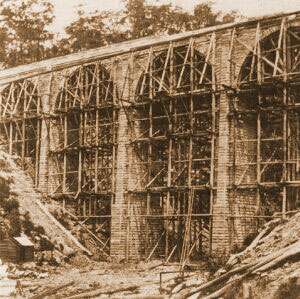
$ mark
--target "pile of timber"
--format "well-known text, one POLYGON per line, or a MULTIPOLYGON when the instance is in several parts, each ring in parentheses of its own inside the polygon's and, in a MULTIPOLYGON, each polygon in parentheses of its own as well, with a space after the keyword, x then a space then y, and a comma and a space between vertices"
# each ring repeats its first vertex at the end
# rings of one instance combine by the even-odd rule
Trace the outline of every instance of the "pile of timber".
MULTIPOLYGON (((251 294, 263 279, 267 283, 276 280, 277 284, 282 283, 278 288, 280 290, 284 281, 286 282, 289 278, 299 278, 300 260, 300 214, 299 212, 289 219, 281 219, 273 220, 267 223, 251 244, 242 252, 231 256, 224 268, 216 273, 215 278, 201 285, 190 288, 181 288, 180 293, 174 294, 173 298, 255 298, 251 294)), ((269 291, 270 287, 266 284, 265 291, 269 291)), ((300 294, 300 287, 296 291, 300 294)), ((270 295, 268 298, 275 298, 270 295)), ((296 290, 292 286, 291 289, 296 290)), ((296 287, 297 288, 296 282, 294 282, 296 287)))

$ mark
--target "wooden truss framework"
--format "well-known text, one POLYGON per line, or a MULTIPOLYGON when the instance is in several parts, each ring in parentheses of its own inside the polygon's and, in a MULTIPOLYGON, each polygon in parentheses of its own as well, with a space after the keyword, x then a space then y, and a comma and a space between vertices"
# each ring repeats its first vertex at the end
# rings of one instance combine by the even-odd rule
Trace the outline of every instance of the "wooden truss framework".
POLYGON ((191 256, 210 252, 210 239, 211 226, 210 217, 213 197, 214 181, 215 145, 217 136, 216 116, 218 112, 217 93, 214 70, 216 38, 214 32, 205 42, 198 44, 192 37, 186 46, 178 46, 171 42, 165 50, 155 50, 151 47, 145 57, 134 57, 131 68, 136 67, 143 70, 133 101, 126 107, 132 132, 132 140, 131 144, 137 158, 132 161, 137 172, 135 187, 128 191, 139 194, 145 197, 146 213, 146 253, 152 255, 154 247, 158 254, 159 248, 164 248, 164 257, 169 260, 173 256, 185 260, 191 256), (187 254, 182 256, 182 247, 187 254), (157 231, 160 222, 161 232, 157 231), (199 47, 206 49, 199 52, 199 47), (140 61, 147 61, 143 65, 140 61))
POLYGON ((244 192, 256 192, 256 213, 260 215, 271 215, 276 212, 284 212, 299 208, 300 177, 299 172, 299 146, 300 104, 299 100, 300 88, 300 27, 290 27, 288 19, 283 17, 278 32, 270 34, 263 38, 264 30, 259 22, 256 29, 256 37, 253 44, 244 42, 237 37, 237 29, 232 29, 231 49, 229 57, 233 74, 236 67, 233 60, 235 48, 241 47, 250 52, 243 64, 239 76, 232 76, 232 100, 231 111, 233 136, 232 145, 234 157, 232 167, 232 186, 236 198, 244 192))
MULTIPOLYGON (((66 209, 69 204, 75 206, 79 226, 91 225, 94 238, 101 246, 101 250, 107 250, 110 236, 111 203, 115 189, 115 170, 117 142, 119 99, 127 116, 131 134, 129 162, 130 176, 137 178, 125 195, 142 196, 146 214, 137 216, 146 218, 145 251, 148 260, 156 253, 164 255, 167 262, 176 257, 183 266, 190 257, 210 252, 212 204, 215 189, 216 147, 218 136, 218 95, 221 89, 217 87, 215 76, 216 38, 215 33, 209 33, 205 42, 203 36, 193 37, 186 41, 171 42, 165 47, 161 45, 131 53, 122 91, 118 96, 116 86, 116 61, 112 61, 109 71, 99 62, 80 66, 75 72, 67 76, 48 120, 50 139, 50 183, 53 195, 63 198, 63 204, 66 209), (142 69, 142 73, 137 88, 132 84, 142 69)), ((290 26, 288 17, 283 17, 277 31, 270 34, 270 26, 261 21, 257 23, 255 39, 246 41, 239 33, 239 27, 232 28, 231 42, 228 57, 231 81, 228 86, 223 85, 231 98, 230 105, 231 152, 230 192, 234 193, 233 198, 241 199, 245 194, 256 204, 258 217, 299 208, 300 177, 299 141, 300 81, 300 28, 290 26), (249 53, 241 66, 235 63, 243 50, 249 53)), ((0 118, 1 143, 7 147, 10 153, 18 153, 25 169, 29 165, 38 165, 39 159, 41 116, 41 104, 37 89, 37 81, 26 80, 13 82, 0 93, 0 118)), ((38 178, 38 167, 35 168, 36 185, 38 178)), ((239 214, 246 215, 247 211, 239 214)))
POLYGON ((41 117, 41 103, 37 88, 37 80, 33 81, 27 80, 13 82, 3 89, 0 95, 0 120, 1 144, 4 145, 10 154, 15 154, 19 156, 23 168, 34 178, 36 187, 38 183, 38 171, 40 139, 41 117))
POLYGON ((83 217, 83 221, 92 225, 97 232, 98 237, 97 241, 101 240, 102 249, 107 248, 110 236, 111 203, 114 193, 114 184, 115 174, 117 118, 118 110, 116 88, 113 82, 114 75, 114 67, 108 72, 101 63, 97 62, 92 64, 80 66, 77 70, 65 79, 64 85, 57 98, 52 116, 50 125, 56 136, 56 148, 50 152, 53 168, 50 181, 56 184, 52 194, 62 196, 65 208, 67 204, 66 198, 71 198, 71 205, 76 206, 78 217, 83 217))

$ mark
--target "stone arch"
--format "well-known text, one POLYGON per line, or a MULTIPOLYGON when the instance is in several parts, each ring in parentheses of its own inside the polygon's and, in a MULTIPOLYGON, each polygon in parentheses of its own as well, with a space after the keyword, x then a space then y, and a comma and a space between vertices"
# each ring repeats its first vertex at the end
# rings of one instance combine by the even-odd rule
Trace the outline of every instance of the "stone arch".
POLYGON ((41 120, 41 104, 38 90, 37 81, 25 80, 20 80, 11 83, 4 88, 1 92, 1 102, 0 115, 2 120, 1 125, 1 142, 5 147, 9 153, 18 155, 21 159, 22 166, 35 180, 37 185, 38 175, 39 147, 41 120))
MULTIPOLYGON (((300 27, 288 27, 286 23, 282 23, 281 30, 272 32, 261 39, 253 52, 249 52, 242 65, 239 75, 239 87, 232 103, 233 117, 232 127, 234 131, 233 141, 234 147, 233 152, 235 169, 233 175, 233 184, 238 187, 233 195, 234 201, 234 208, 242 207, 248 213, 270 216, 274 213, 296 208, 296 200, 299 189, 297 183, 299 176, 297 169, 298 136, 297 129, 299 125, 299 114, 296 107, 300 90, 299 85, 300 61, 300 27)), ((255 228, 255 223, 250 224, 247 220, 235 220, 246 233, 250 231, 250 227, 255 228)))
POLYGON ((91 224, 95 230, 101 225, 101 231, 94 232, 102 241, 101 246, 107 245, 110 235, 110 225, 111 203, 114 190, 114 171, 116 155, 115 144, 117 129, 117 111, 115 86, 110 71, 103 66, 101 62, 97 62, 81 66, 65 77, 65 81, 57 96, 53 112, 54 116, 52 128, 53 135, 57 135, 53 139, 56 143, 55 149, 51 153, 51 166, 52 170, 50 181, 55 194, 64 198, 67 209, 75 209, 75 214, 80 217, 87 217, 86 223, 91 224), (79 201, 75 206, 74 197, 79 201))
MULTIPOLYGON (((133 144, 135 156, 131 169, 134 169, 135 177, 139 180, 133 185, 138 186, 138 190, 149 194, 148 208, 155 214, 177 213, 186 215, 191 194, 189 189, 203 187, 202 191, 197 191, 193 194, 194 200, 193 213, 209 213, 211 207, 210 202, 212 194, 211 185, 211 158, 212 152, 211 145, 213 126, 213 106, 216 99, 213 94, 213 70, 209 60, 191 45, 172 47, 152 53, 147 68, 139 78, 135 94, 134 115, 134 140, 133 144)), ((180 259, 182 239, 184 235, 184 218, 179 219, 166 223, 163 218, 149 220, 151 235, 146 243, 154 243, 165 233, 165 243, 159 250, 169 253, 178 241, 179 244, 175 255, 180 259)), ((193 233, 197 230, 201 233, 208 230, 209 219, 197 219, 192 221, 193 233)), ((198 241, 196 236, 192 241, 197 243, 195 256, 209 251, 207 242, 198 241)), ((146 250, 150 250, 151 245, 146 250)))
MULTIPOLYGON (((104 144, 109 143, 110 137, 114 134, 111 126, 106 126, 110 121, 114 113, 114 86, 109 72, 100 63, 90 64, 91 65, 82 66, 66 77, 63 87, 58 94, 54 109, 54 113, 59 116, 55 121, 59 129, 57 133, 59 142, 58 147, 63 146, 75 151, 77 154, 72 154, 68 155, 69 159, 76 159, 69 162, 71 170, 78 177, 79 165, 79 160, 78 151, 79 147, 97 147, 97 144, 104 144), (98 127, 95 123, 98 122, 98 127)), ((84 187, 92 191, 95 187, 95 179, 88 176, 84 179, 91 181, 84 187)), ((73 178, 74 184, 72 188, 72 192, 77 192, 81 187, 77 185, 78 181, 73 178)), ((85 158, 91 161, 96 157, 88 157, 88 153, 85 158)))
POLYGON ((244 82, 254 82, 258 81, 258 67, 261 67, 261 79, 263 82, 268 81, 275 77, 280 78, 283 76, 284 72, 291 73, 299 72, 300 68, 298 58, 300 40, 298 35, 300 31, 300 27, 288 27, 288 28, 275 31, 263 36, 259 43, 259 46, 261 50, 261 54, 251 52, 246 57, 240 69, 239 79, 240 85, 244 82), (288 57, 286 62, 286 66, 284 66, 284 43, 286 43, 287 55, 288 57), (258 60, 259 55, 262 57, 260 63, 258 60))
POLYGON ((110 73, 105 67, 97 63, 96 64, 92 64, 81 66, 66 77, 63 88, 57 98, 54 111, 74 109, 82 107, 91 107, 108 105, 113 103, 113 85, 110 73))

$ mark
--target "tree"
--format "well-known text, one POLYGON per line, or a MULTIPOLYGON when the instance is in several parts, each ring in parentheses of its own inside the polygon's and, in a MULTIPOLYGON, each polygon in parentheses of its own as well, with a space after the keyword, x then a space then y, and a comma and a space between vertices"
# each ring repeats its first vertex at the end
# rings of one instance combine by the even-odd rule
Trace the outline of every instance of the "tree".
POLYGON ((67 36, 59 41, 57 47, 58 54, 65 54, 94 48, 104 46, 111 43, 123 41, 127 39, 127 33, 121 27, 120 12, 113 13, 115 12, 106 11, 100 12, 96 10, 95 12, 86 15, 82 9, 77 11, 78 18, 65 28, 67 36))
POLYGON ((148 5, 145 0, 123 0, 125 4, 124 11, 115 12, 107 11, 96 11, 87 15, 81 7, 78 11, 78 18, 65 28, 67 36, 59 41, 52 49, 52 55, 62 55, 78 51, 104 46, 113 43, 115 43, 130 39, 162 34, 172 34, 231 21, 235 19, 238 14, 230 14, 224 15, 213 10, 211 1, 196 6, 193 14, 186 12, 181 8, 170 4, 160 5, 148 5))
POLYGON ((230 23, 236 21, 238 19, 239 19, 243 18, 241 14, 239 14, 236 10, 232 10, 232 11, 228 13, 223 15, 222 18, 222 23, 230 23))
POLYGON ((128 36, 131 38, 137 38, 164 33, 172 34, 199 28, 216 25, 218 24, 231 22, 240 16, 238 14, 235 10, 224 15, 221 11, 214 11, 212 2, 210 1, 196 5, 194 9, 193 14, 183 11, 183 9, 177 6, 172 6, 171 4, 161 5, 147 5, 145 0, 124 0, 125 4, 124 18, 127 22, 129 29, 128 36))
POLYGON ((170 4, 160 5, 150 5, 144 0, 123 0, 125 4, 125 10, 116 12, 106 11, 96 11, 87 15, 83 9, 79 7, 77 19, 65 28, 66 36, 59 40, 54 41, 54 34, 47 29, 54 19, 53 6, 48 0, 0 0, 0 14, 2 18, 0 28, 0 61, 3 61, 4 66, 9 67, 32 62, 56 56, 103 46, 108 44, 115 43, 130 39, 162 34, 172 34, 222 23, 234 21, 239 15, 234 11, 224 15, 220 12, 213 10, 211 1, 197 5, 192 14, 185 11, 181 8, 170 4))
POLYGON ((190 30, 192 27, 191 17, 189 13, 185 12, 179 7, 175 6, 175 7, 170 4, 162 5, 147 5, 144 0, 125 0, 125 4, 124 19, 128 22, 129 32, 128 36, 131 38, 137 38, 164 33, 171 34, 177 33, 183 31, 190 30))
POLYGON ((185 12, 179 7, 175 6, 174 8, 170 3, 166 5, 154 6, 147 6, 146 10, 149 21, 150 26, 149 27, 150 30, 148 31, 149 35, 161 34, 164 33, 169 34, 173 34, 192 29, 191 17, 189 13, 185 12))
POLYGON ((146 8, 145 1, 143 0, 125 0, 125 9, 124 13, 125 15, 123 19, 122 20, 124 24, 125 22, 123 21, 127 21, 129 25, 129 30, 131 39, 132 38, 138 38, 143 37, 148 35, 147 30, 147 29, 150 25, 149 20, 146 16, 146 8))
POLYGON ((46 28, 52 23, 54 18, 53 11, 53 5, 49 2, 45 0, 28 0, 24 1, 12 0, 8 1, 2 0, 0 2, 0 14, 3 18, 2 23, 2 28, 4 36, 4 40, 3 41, 5 50, 0 57, 6 66, 13 66, 40 60, 45 58, 46 49, 50 47, 54 35, 46 28))
POLYGON ((193 27, 196 29, 203 27, 206 27, 215 25, 218 23, 218 19, 220 16, 220 12, 214 12, 212 8, 212 2, 208 2, 202 3, 195 6, 194 10, 193 23, 193 27))
POLYGON ((213 2, 210 1, 196 5, 194 9, 193 20, 193 28, 196 29, 222 24, 233 22, 238 19, 243 17, 238 13, 239 12, 233 10, 225 14, 220 11, 214 11, 212 7, 213 3, 213 2))
POLYGON ((79 18, 66 27, 65 31, 69 37, 68 39, 69 45, 72 51, 76 51, 88 49, 106 45, 106 27, 104 21, 107 17, 106 12, 100 12, 96 11, 95 14, 89 15, 84 15, 84 11, 80 10, 79 9, 78 14, 79 18))

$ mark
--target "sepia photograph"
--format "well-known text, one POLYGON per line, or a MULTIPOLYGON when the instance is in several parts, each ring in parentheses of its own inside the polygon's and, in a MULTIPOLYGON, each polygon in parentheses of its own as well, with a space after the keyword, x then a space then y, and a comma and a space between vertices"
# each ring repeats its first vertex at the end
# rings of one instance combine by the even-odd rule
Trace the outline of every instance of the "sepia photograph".
POLYGON ((0 0, 0 298, 59 299, 108 298, 158 299, 300 299, 300 0, 0 0))

